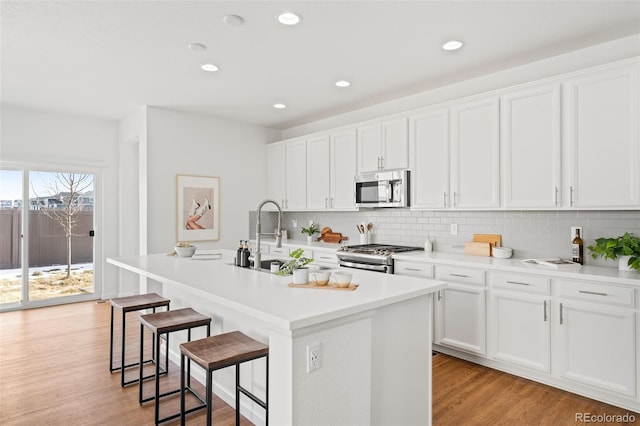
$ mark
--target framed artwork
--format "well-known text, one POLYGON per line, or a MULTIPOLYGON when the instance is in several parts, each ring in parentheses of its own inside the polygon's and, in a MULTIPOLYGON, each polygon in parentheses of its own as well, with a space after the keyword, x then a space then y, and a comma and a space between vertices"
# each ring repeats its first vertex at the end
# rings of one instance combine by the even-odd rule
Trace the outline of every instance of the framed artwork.
POLYGON ((212 177, 181 175, 176 175, 177 199, 177 241, 203 241, 219 239, 219 177, 212 177))

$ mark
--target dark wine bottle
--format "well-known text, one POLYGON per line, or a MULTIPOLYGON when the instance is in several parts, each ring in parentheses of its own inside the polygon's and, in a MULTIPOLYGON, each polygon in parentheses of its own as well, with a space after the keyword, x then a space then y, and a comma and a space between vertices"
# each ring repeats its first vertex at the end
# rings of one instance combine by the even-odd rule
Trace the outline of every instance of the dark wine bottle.
POLYGON ((583 241, 580 235, 580 230, 576 229, 575 237, 572 242, 572 261, 582 265, 584 263, 583 252, 583 241))

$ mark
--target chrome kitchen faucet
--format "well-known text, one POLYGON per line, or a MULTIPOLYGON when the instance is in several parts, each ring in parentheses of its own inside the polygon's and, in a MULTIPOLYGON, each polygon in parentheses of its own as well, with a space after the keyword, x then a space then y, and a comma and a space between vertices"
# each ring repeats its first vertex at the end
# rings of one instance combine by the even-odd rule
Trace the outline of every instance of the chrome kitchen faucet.
POLYGON ((256 236, 256 250, 253 256, 254 265, 254 269, 261 269, 261 262, 260 239, 261 235, 267 236, 268 235, 276 235, 276 248, 281 248, 282 246, 281 242, 282 238, 282 210, 279 204, 274 200, 270 199, 266 199, 257 205, 257 211, 256 236), (278 224, 276 233, 261 233, 261 223, 260 219, 261 211, 263 207, 266 203, 271 203, 275 205, 278 210, 278 224))

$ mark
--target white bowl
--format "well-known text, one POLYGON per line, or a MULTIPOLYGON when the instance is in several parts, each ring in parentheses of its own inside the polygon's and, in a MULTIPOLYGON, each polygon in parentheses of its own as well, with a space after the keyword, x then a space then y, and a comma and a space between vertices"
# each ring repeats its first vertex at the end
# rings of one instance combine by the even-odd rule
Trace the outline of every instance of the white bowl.
POLYGON ((175 246, 175 250, 178 256, 181 257, 187 258, 193 256, 196 250, 196 246, 191 245, 192 246, 181 247, 179 246, 175 246))
POLYGON ((506 259, 512 257, 513 251, 511 248, 503 247, 493 247, 492 249, 492 253, 493 257, 498 258, 506 259))

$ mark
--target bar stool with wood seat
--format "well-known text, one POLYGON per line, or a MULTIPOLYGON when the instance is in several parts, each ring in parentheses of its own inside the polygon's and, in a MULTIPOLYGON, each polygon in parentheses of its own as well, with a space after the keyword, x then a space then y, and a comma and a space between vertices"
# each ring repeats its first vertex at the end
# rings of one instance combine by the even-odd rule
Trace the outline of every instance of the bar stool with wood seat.
MULTIPOLYGON (((125 370, 131 367, 138 366, 138 362, 127 364, 125 363, 126 351, 125 347, 126 337, 126 313, 148 309, 152 309, 155 314, 157 307, 164 307, 169 311, 170 299, 164 298, 155 293, 146 294, 123 297, 110 299, 111 308, 110 331, 110 372, 121 371, 121 387, 138 382, 139 377, 126 381, 125 378, 125 370), (113 362, 114 326, 114 308, 119 309, 122 313, 122 330, 121 353, 121 362, 120 367, 114 367, 113 362)), ((143 363, 155 362, 154 358, 145 360, 144 359, 143 363)), ((144 344, 141 340, 140 345, 144 344)), ((148 375, 145 379, 150 377, 148 375)))
MULTIPOLYGON (((206 326, 206 335, 210 337, 210 328, 211 318, 203 315, 190 308, 174 310, 143 315, 140 318, 140 338, 143 342, 145 327, 151 330, 154 337, 155 346, 153 350, 155 359, 160 359, 160 337, 165 334, 166 349, 167 355, 169 350, 169 333, 183 330, 187 330, 187 340, 191 341, 191 330, 197 327, 206 326)), ((155 389, 154 396, 143 398, 143 363, 140 361, 139 384, 139 404, 155 399, 155 425, 178 417, 181 413, 176 413, 159 419, 159 408, 160 398, 180 392, 180 388, 160 393, 160 367, 159 362, 155 364, 155 389)), ((144 345, 140 346, 140 360, 144 360, 144 345)), ((169 368, 168 359, 168 354, 165 369, 168 373, 169 368)), ((190 379, 188 385, 191 392, 197 395, 190 387, 190 379)), ((187 367, 190 373, 190 364, 187 367)))
MULTIPOLYGON (((236 425, 240 425, 240 393, 244 394, 257 404, 265 409, 265 424, 268 425, 268 401, 269 363, 268 359, 269 351, 268 346, 249 337, 239 331, 235 331, 180 344, 181 356, 181 425, 185 425, 185 418, 186 414, 201 408, 207 408, 207 416, 206 425, 210 426, 212 422, 212 374, 216 370, 235 365, 236 386, 235 384, 236 425), (185 411, 185 390, 192 390, 185 386, 185 358, 204 368, 206 372, 206 403, 185 411), (240 384, 240 364, 264 357, 266 361, 265 401, 262 401, 240 384)), ((186 374, 190 374, 188 368, 186 374)))

